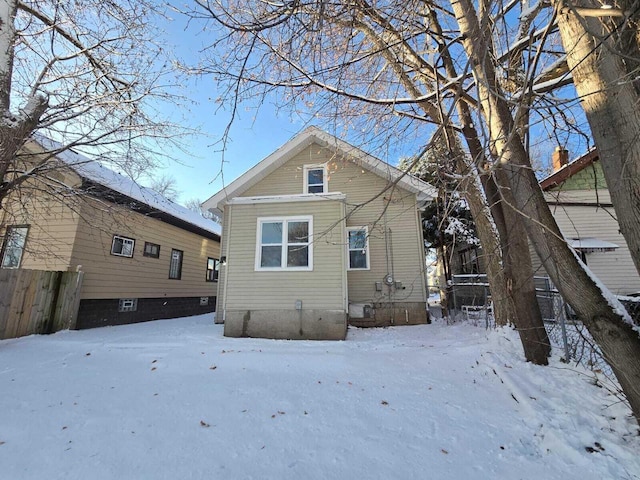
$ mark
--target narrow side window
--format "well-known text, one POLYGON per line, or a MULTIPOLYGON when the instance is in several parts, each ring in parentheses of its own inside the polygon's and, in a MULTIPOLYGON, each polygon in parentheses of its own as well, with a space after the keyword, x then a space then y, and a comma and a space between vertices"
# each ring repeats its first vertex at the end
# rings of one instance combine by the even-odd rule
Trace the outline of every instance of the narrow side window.
POLYGON ((206 282, 217 282, 219 274, 219 260, 215 258, 210 257, 207 259, 206 274, 206 282))
POLYGON ((19 226, 8 226, 6 231, 5 240, 2 249, 2 260, 0 264, 1 268, 19 268, 20 266, 26 243, 27 235, 29 229, 29 225, 23 225, 19 226))
POLYGON ((182 265, 183 255, 183 251, 175 249, 172 249, 171 254, 170 260, 169 279, 174 279, 181 280, 182 265))

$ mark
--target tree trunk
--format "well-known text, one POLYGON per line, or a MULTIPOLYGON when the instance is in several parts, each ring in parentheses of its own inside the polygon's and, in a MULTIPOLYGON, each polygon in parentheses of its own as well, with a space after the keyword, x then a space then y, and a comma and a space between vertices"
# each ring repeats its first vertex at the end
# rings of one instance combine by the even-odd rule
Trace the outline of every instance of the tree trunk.
MULTIPOLYGON (((474 221, 485 259, 487 278, 490 286, 494 311, 494 316, 498 325, 506 325, 516 318, 515 307, 507 289, 506 279, 502 269, 503 257, 500 245, 499 234, 491 218, 491 214, 484 196, 481 191, 476 172, 473 170, 465 176, 461 188, 468 203, 474 221)), ((463 171, 469 167, 459 160, 458 169, 463 171)))
POLYGON ((547 365, 551 350, 551 346, 537 300, 537 296, 533 279, 533 268, 524 224, 521 217, 511 206, 516 203, 509 185, 509 180, 501 170, 497 170, 494 175, 495 183, 489 179, 485 183, 491 205, 495 205, 495 209, 501 211, 498 217, 502 220, 497 222, 503 253, 504 274, 507 281, 507 292, 517 313, 515 325, 521 339, 527 360, 540 365, 547 365))
MULTIPOLYGON (((640 141, 640 81, 636 78, 639 71, 633 71, 639 59, 637 55, 638 45, 632 41, 630 46, 618 40, 618 33, 605 26, 614 23, 600 18, 583 18, 569 8, 563 8, 558 16, 558 27, 567 56, 567 63, 572 73, 573 81, 590 126, 606 181, 609 189, 621 232, 627 243, 636 268, 640 274, 640 141), (629 62, 633 62, 631 70, 627 67, 629 62)), ((599 7, 586 0, 584 7, 599 7)), ((638 17, 637 6, 634 16, 638 17)), ((631 30, 628 24, 625 29, 631 30)))
POLYGON ((480 29, 473 5, 470 0, 452 0, 452 6, 462 35, 464 48, 470 60, 493 147, 500 156, 501 166, 507 175, 516 206, 523 218, 528 235, 547 272, 564 298, 576 312, 598 344, 617 377, 636 418, 640 420, 640 336, 620 313, 621 305, 609 294, 604 292, 589 275, 566 243, 544 198, 519 135, 515 130, 513 117, 496 81, 495 71, 484 34, 480 29))

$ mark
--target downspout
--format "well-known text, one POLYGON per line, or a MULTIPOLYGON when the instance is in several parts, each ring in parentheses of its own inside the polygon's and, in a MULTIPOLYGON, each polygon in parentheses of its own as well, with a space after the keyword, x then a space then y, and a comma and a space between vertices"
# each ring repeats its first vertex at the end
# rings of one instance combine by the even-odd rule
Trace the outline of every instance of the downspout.
POLYGON ((395 278, 393 272, 393 254, 391 242, 391 232, 387 225, 387 214, 388 204, 390 201, 385 199, 388 203, 384 210, 383 218, 385 237, 385 250, 387 273, 387 277, 391 275, 391 282, 383 282, 387 285, 389 304, 391 308, 391 314, 390 323, 395 325, 395 315, 394 308, 395 308, 393 296, 393 282, 395 282, 395 278))
POLYGON ((348 316, 349 309, 348 305, 349 301, 348 288, 348 274, 347 270, 348 262, 348 239, 346 223, 346 199, 341 201, 341 214, 342 218, 341 225, 342 242, 346 242, 346 248, 343 248, 342 259, 342 276, 343 298, 343 307, 346 315, 348 316))
POLYGON ((227 288, 228 284, 229 270, 230 246, 230 241, 229 243, 231 229, 232 217, 232 209, 230 204, 227 204, 227 208, 229 209, 228 218, 228 226, 226 229, 226 261, 224 266, 225 270, 223 292, 223 300, 224 304, 222 307, 222 323, 225 323, 226 319, 227 288))

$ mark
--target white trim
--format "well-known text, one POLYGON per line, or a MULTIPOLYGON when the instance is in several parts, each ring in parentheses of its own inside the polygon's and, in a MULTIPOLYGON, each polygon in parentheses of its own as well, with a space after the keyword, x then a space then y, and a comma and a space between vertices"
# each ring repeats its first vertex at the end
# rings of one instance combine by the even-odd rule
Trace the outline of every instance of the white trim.
POLYGON ((617 244, 596 238, 592 237, 583 237, 581 238, 571 238, 567 239, 568 245, 575 250, 581 251, 585 253, 606 252, 614 251, 620 247, 617 244))
POLYGON ((255 272, 274 271, 284 271, 288 272, 295 271, 313 271, 313 216, 307 215, 300 216, 291 216, 259 217, 257 219, 255 260, 254 267, 255 272), (286 238, 288 230, 287 225, 291 222, 308 222, 308 243, 306 243, 308 250, 308 265, 301 267, 290 267, 286 266, 287 256, 287 247, 289 244, 286 238), (262 225, 265 223, 274 223, 279 222, 283 223, 282 234, 282 243, 273 245, 281 245, 281 267, 261 267, 262 239, 262 225))
POLYGON ((411 175, 405 174, 397 168, 323 131, 312 125, 301 132, 278 149, 203 203, 203 208, 220 211, 223 205, 231 199, 237 197, 299 153, 308 146, 314 143, 342 154, 358 165, 390 181, 397 181, 399 186, 411 192, 416 194, 419 202, 431 200, 437 196, 437 191, 433 186, 411 175))
POLYGON ((228 204, 234 205, 239 204, 277 203, 302 202, 341 200, 346 199, 346 195, 339 192, 333 192, 335 193, 319 194, 284 195, 247 197, 236 197, 229 200, 228 204))
POLYGON ((129 258, 132 258, 134 254, 135 244, 135 239, 130 238, 115 234, 112 240, 111 252, 110 250, 111 255, 129 258), (122 250, 125 250, 125 245, 131 245, 131 254, 129 255, 122 253, 116 253, 114 250, 116 239, 122 240, 122 250))
POLYGON ((346 228, 346 238, 347 260, 347 271, 365 271, 370 270, 370 260, 369 239, 368 226, 352 226, 346 228), (351 251, 349 241, 349 233, 352 231, 362 231, 363 229, 365 232, 365 244, 366 264, 366 268, 352 268, 350 265, 350 256, 349 252, 351 251))
MULTIPOLYGON (((322 195, 328 193, 328 170, 326 164, 308 164, 303 166, 303 194, 307 194, 322 195), (309 192, 308 175, 309 171, 313 170, 322 170, 323 173, 322 184, 323 189, 322 192, 309 192)), ((317 186, 320 184, 314 184, 311 186, 317 186)))

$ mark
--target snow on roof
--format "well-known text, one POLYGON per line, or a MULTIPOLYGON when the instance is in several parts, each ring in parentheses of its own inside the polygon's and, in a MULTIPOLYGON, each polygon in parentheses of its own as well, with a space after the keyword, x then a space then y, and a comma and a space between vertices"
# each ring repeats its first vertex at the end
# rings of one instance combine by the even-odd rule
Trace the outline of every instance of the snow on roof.
POLYGON ((601 252, 612 251, 620 247, 619 245, 606 241, 595 238, 586 237, 584 238, 576 238, 568 239, 567 242, 571 248, 582 251, 586 253, 601 252))
POLYGON ((69 149, 61 150, 65 147, 59 143, 41 135, 34 135, 34 140, 44 148, 53 151, 62 150, 54 156, 69 166, 80 176, 145 204, 150 207, 216 235, 221 235, 221 227, 217 223, 205 218, 198 213, 190 210, 168 199, 152 189, 144 187, 132 180, 102 165, 98 162, 90 159, 69 149))

